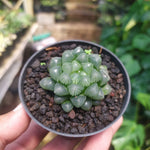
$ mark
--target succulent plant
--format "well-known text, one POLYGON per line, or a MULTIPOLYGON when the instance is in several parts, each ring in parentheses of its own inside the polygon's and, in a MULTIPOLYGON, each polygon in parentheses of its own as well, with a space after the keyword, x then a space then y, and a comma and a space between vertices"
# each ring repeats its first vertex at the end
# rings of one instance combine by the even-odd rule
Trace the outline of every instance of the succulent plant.
POLYGON ((41 80, 39 84, 43 89, 53 91, 55 95, 54 98, 54 102, 58 104, 61 104, 62 108, 65 112, 69 112, 74 108, 72 107, 80 108, 87 111, 93 106, 91 105, 98 105, 100 104, 100 100, 104 99, 104 96, 109 94, 111 91, 111 86, 107 83, 110 79, 108 72, 107 67, 103 65, 101 65, 102 60, 100 55, 98 54, 88 53, 92 50, 84 50, 80 47, 76 47, 75 49, 71 50, 67 50, 63 52, 62 57, 53 57, 48 65, 48 70, 50 77, 46 77, 41 80))

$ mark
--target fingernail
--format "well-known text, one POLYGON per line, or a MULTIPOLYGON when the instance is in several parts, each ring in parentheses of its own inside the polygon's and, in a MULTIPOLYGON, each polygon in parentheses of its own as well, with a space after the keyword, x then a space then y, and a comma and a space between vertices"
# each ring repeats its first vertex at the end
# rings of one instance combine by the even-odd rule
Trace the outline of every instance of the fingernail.
POLYGON ((22 104, 19 104, 13 111, 15 112, 20 110, 22 108, 22 104))

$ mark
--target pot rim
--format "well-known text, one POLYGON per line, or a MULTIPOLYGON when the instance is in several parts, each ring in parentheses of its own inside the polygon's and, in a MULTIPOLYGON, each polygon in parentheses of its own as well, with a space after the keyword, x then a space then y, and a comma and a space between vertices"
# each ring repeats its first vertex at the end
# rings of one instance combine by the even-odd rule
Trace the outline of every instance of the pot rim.
POLYGON ((128 105, 130 100, 131 94, 131 85, 129 76, 124 66, 117 56, 111 52, 111 51, 104 47, 98 44, 91 42, 83 40, 65 40, 63 41, 57 42, 53 44, 51 44, 45 48, 41 50, 36 52, 28 59, 23 68, 21 72, 19 77, 18 90, 19 95, 21 102, 23 105, 25 109, 25 110, 31 119, 35 121, 38 125, 45 129, 58 135, 69 137, 85 137, 94 135, 99 133, 107 129, 119 119, 124 113, 127 108, 128 105), (119 115, 109 124, 103 128, 99 130, 90 133, 82 134, 75 134, 59 132, 55 130, 49 128, 44 125, 35 118, 29 110, 24 100, 23 91, 23 86, 22 88, 23 83, 24 73, 26 70, 28 66, 31 62, 36 56, 37 55, 44 50, 49 47, 52 47, 58 45, 64 44, 67 43, 79 43, 83 44, 84 43, 88 45, 94 46, 100 48, 101 48, 113 58, 114 58, 117 63, 119 63, 120 66, 118 66, 122 68, 119 68, 123 71, 124 77, 126 80, 126 94, 124 100, 125 102, 120 111, 119 115))

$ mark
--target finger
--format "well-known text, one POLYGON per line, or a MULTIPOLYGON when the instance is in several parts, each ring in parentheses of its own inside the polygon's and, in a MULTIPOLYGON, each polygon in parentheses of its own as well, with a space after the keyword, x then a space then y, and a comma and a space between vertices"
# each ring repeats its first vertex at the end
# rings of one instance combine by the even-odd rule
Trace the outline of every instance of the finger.
POLYGON ((104 150, 108 150, 110 146, 113 135, 114 135, 121 125, 123 121, 123 120, 122 116, 118 121, 109 128, 106 130, 100 133, 93 136, 89 137, 82 141, 78 148, 76 149, 79 150, 97 150, 101 149, 104 150))
POLYGON ((76 144, 82 139, 80 138, 71 138, 60 136, 56 136, 53 140, 44 147, 43 148, 42 150, 52 150, 50 149, 55 150, 69 150, 73 149, 76 144))
POLYGON ((41 140, 45 137, 48 132, 48 131, 44 129, 38 125, 33 121, 32 121, 29 127, 26 131, 26 132, 23 133, 21 137, 20 137, 15 141, 13 142, 15 143, 9 144, 6 148, 6 150, 18 149, 20 148, 21 150, 21 148, 29 150, 31 150, 35 148, 40 144, 41 140))
POLYGON ((9 143, 14 140, 24 132, 27 128, 30 122, 30 119, 24 110, 21 104, 19 105, 12 111, 6 114, 0 116, 0 149, 4 149, 5 146, 9 143))

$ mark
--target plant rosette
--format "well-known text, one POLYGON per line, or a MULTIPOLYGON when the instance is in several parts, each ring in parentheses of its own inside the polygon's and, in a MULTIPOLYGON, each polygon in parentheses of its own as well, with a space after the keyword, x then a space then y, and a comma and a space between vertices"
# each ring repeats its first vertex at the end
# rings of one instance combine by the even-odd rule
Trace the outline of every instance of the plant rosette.
POLYGON ((29 116, 41 126, 49 131, 53 132, 60 135, 72 137, 81 137, 93 135, 102 131, 109 127, 122 116, 126 109, 130 99, 131 89, 129 77, 123 65, 115 55, 105 48, 92 42, 77 40, 72 40, 70 41, 64 41, 51 45, 44 49, 35 53, 29 59, 22 70, 19 80, 19 96, 29 116))

